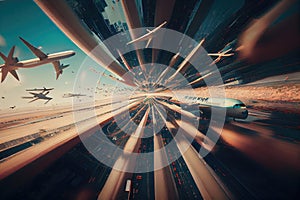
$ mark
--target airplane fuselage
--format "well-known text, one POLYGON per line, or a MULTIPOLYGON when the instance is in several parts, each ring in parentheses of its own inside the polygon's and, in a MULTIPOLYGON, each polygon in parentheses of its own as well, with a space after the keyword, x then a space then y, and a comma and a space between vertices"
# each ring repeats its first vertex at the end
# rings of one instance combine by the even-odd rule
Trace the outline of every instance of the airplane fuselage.
MULTIPOLYGON (((43 59, 37 58, 30 59, 22 61, 19 61, 16 63, 8 66, 9 70, 16 70, 20 68, 31 68, 56 61, 73 56, 76 53, 73 51, 63 51, 65 52, 60 52, 56 53, 48 54, 46 58, 43 59)), ((3 65, 0 66, 4 66, 4 63, 3 65)))
POLYGON ((76 94, 65 94, 64 93, 63 98, 75 97, 84 96, 86 95, 76 94))
POLYGON ((51 97, 47 97, 46 95, 40 93, 38 94, 34 94, 34 96, 35 98, 47 100, 52 99, 51 97))
POLYGON ((246 119, 248 116, 248 111, 244 103, 239 100, 230 98, 206 98, 190 96, 185 96, 183 100, 183 102, 190 104, 199 105, 204 112, 210 113, 212 107, 218 108, 222 108, 226 109, 226 116, 229 117, 240 119, 246 119))

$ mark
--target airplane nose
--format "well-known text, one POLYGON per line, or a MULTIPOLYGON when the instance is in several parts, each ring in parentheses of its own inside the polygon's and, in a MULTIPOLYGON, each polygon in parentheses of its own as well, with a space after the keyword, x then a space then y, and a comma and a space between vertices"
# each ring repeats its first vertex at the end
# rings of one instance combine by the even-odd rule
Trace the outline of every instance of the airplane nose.
POLYGON ((248 110, 244 110, 242 113, 242 114, 246 119, 248 116, 248 110))

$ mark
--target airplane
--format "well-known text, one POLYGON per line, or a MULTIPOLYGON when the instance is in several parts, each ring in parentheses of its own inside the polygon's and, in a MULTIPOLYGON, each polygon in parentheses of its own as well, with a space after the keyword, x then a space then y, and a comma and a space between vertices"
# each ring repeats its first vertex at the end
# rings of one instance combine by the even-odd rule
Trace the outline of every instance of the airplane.
POLYGON ((167 23, 165 20, 164 22, 152 30, 146 29, 148 33, 145 34, 127 43, 127 45, 137 42, 148 40, 148 41, 145 48, 147 48, 155 35, 154 34, 167 23))
POLYGON ((54 98, 48 97, 46 96, 51 92, 49 91, 43 91, 39 93, 29 92, 29 93, 34 96, 29 97, 21 97, 24 99, 33 99, 27 103, 29 103, 33 102, 39 99, 44 100, 48 100, 43 104, 46 104, 51 100, 54 98))
MULTIPOLYGON (((237 99, 227 98, 218 98, 198 97, 185 95, 180 101, 189 105, 198 105, 200 110, 209 115, 211 111, 211 107, 218 108, 226 108, 226 117, 230 117, 234 119, 246 119, 248 116, 248 111, 245 104, 241 101, 237 99)), ((179 100, 175 99, 174 100, 178 101, 179 100)), ((171 101, 173 98, 170 98, 171 101)))
POLYGON ((55 88, 48 88, 44 87, 42 88, 38 88, 30 89, 26 89, 26 91, 43 91, 43 92, 52 90, 55 88))
POLYGON ((71 93, 67 93, 63 95, 63 98, 67 98, 74 97, 87 96, 84 94, 77 94, 71 93))
POLYGON ((16 106, 11 106, 8 108, 12 109, 16 108, 16 106))
POLYGON ((1 58, 6 62, 0 66, 2 74, 1 82, 3 82, 5 79, 9 71, 19 82, 19 78, 17 73, 16 70, 20 68, 31 68, 39 66, 44 64, 51 63, 52 63, 56 72, 56 79, 58 79, 59 75, 62 74, 64 68, 68 67, 69 65, 60 64, 59 60, 70 57, 76 54, 75 53, 75 52, 71 50, 67 51, 59 52, 58 53, 46 54, 39 49, 33 46, 28 42, 22 38, 20 36, 21 41, 39 58, 35 58, 23 61, 19 61, 18 58, 13 56, 15 48, 15 45, 11 48, 7 57, 2 53, 0 51, 0 54, 1 58))
POLYGON ((224 49, 223 49, 217 53, 208 53, 209 56, 217 56, 217 57, 211 64, 211 65, 215 64, 221 60, 223 56, 224 57, 227 57, 232 56, 235 54, 233 53, 227 53, 229 52, 233 49, 231 48, 229 49, 228 49, 224 51, 224 49))
POLYGON ((105 72, 100 72, 95 69, 92 67, 90 67, 89 70, 97 74, 101 74, 99 75, 107 77, 114 81, 117 81, 123 83, 125 82, 121 80, 116 77, 113 76, 109 74, 103 73, 105 72))

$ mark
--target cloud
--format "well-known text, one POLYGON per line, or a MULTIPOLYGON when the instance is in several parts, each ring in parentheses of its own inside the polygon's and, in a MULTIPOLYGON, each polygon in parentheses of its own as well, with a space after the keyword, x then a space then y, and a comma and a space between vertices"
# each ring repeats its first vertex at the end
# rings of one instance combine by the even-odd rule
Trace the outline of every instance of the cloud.
POLYGON ((17 47, 15 47, 14 57, 19 57, 21 52, 19 48, 17 47))
POLYGON ((6 42, 3 36, 1 34, 0 36, 0 46, 6 46, 6 42))

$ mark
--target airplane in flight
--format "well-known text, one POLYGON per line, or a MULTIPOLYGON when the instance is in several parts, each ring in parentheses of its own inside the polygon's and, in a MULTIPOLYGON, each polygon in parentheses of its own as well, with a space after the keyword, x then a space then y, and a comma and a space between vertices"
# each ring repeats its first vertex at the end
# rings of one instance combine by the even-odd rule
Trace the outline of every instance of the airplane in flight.
POLYGON ((248 110, 245 104, 241 101, 237 99, 227 98, 207 98, 199 97, 185 96, 185 100, 190 103, 199 105, 200 107, 203 111, 208 111, 208 113, 210 109, 205 109, 205 107, 225 108, 226 110, 226 116, 235 119, 246 119, 248 116, 248 110))
POLYGON ((104 72, 100 72, 95 69, 92 67, 90 67, 89 70, 97 74, 101 74, 99 75, 104 76, 111 79, 111 80, 116 81, 123 83, 126 83, 122 80, 118 79, 118 78, 113 76, 109 74, 107 74, 104 72))
POLYGON ((34 96, 29 97, 21 97, 24 99, 33 99, 27 103, 30 103, 40 99, 42 100, 46 100, 47 101, 43 104, 47 104, 47 103, 54 98, 46 96, 51 92, 49 91, 43 91, 39 93, 29 92, 29 93, 34 96))
POLYGON ((62 74, 64 68, 68 67, 70 65, 66 65, 60 64, 59 60, 70 57, 76 54, 75 53, 75 52, 71 50, 67 51, 59 52, 58 53, 46 54, 39 49, 33 46, 28 42, 22 38, 20 36, 21 41, 39 58, 28 59, 30 60, 19 61, 18 58, 13 56, 15 48, 15 46, 12 47, 7 57, 2 53, 0 51, 0 56, 5 62, 4 64, 0 66, 2 74, 1 82, 3 82, 7 76, 8 72, 12 74, 18 81, 19 79, 18 75, 16 71, 16 70, 20 68, 31 68, 39 66, 44 64, 51 63, 53 64, 56 74, 56 79, 58 79, 59 75, 62 74))
POLYGON ((186 95, 186 96, 178 98, 171 97, 169 100, 175 100, 175 102, 180 102, 184 103, 188 105, 195 105, 199 106, 199 109, 208 115, 212 114, 211 113, 211 107, 217 108, 221 108, 226 109, 226 116, 227 118, 240 119, 246 119, 248 116, 248 110, 245 104, 241 101, 237 99, 227 98, 210 98, 206 97, 190 96, 186 95))
POLYGON ((52 90, 55 88, 48 88, 44 87, 42 88, 38 88, 30 89, 26 89, 26 91, 43 91, 43 92, 52 90))
POLYGON ((225 50, 223 49, 217 53, 208 53, 209 56, 214 56, 218 57, 211 63, 211 65, 215 64, 221 60, 222 58, 223 57, 227 57, 232 56, 235 54, 233 53, 227 53, 229 52, 233 49, 232 48, 225 50))
POLYGON ((77 94, 71 93, 67 93, 63 95, 63 98, 67 98, 74 97, 87 96, 84 94, 77 94))
POLYGON ((148 40, 148 41, 145 48, 147 48, 150 44, 151 40, 152 42, 153 37, 155 37, 155 33, 164 26, 167 22, 165 20, 164 22, 152 30, 147 29, 147 32, 149 32, 145 34, 127 43, 127 45, 137 42, 148 40))

